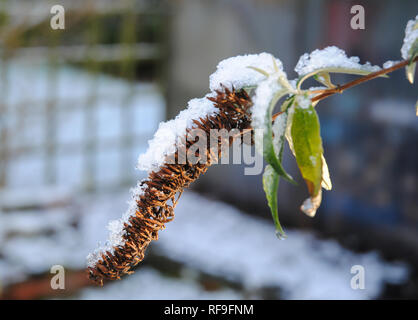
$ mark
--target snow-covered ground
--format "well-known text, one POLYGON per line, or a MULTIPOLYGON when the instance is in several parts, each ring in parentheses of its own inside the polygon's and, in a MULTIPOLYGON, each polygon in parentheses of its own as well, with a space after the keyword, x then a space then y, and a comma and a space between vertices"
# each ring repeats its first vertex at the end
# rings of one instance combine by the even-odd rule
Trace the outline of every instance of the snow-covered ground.
POLYGON ((104 288, 88 288, 81 291, 81 293, 74 298, 85 300, 94 299, 117 299, 130 300, 139 299, 143 300, 162 299, 206 299, 215 300, 220 299, 225 300, 240 299, 244 298, 243 294, 236 290, 230 289, 224 289, 213 291, 205 291, 194 279, 180 278, 180 279, 165 277, 158 272, 150 268, 141 268, 141 270, 132 275, 130 279, 109 284, 104 288))
POLYGON ((380 292, 383 281, 400 281, 406 277, 405 268, 382 262, 377 253, 356 254, 341 247, 337 242, 330 240, 319 240, 311 233, 289 230, 287 240, 281 241, 275 237, 273 224, 244 215, 233 207, 216 201, 211 201, 189 192, 178 205, 177 223, 167 227, 167 231, 161 234, 161 250, 168 256, 186 261, 203 269, 210 273, 227 274, 239 279, 248 287, 276 285, 283 288, 285 298, 309 299, 322 298, 338 299, 343 298, 372 298, 380 292), (350 270, 353 265, 363 265, 366 272, 366 290, 353 290, 350 286, 351 275, 350 270))
MULTIPOLYGON (((382 260, 377 253, 357 254, 343 248, 335 241, 319 239, 311 233, 299 231, 287 230, 287 240, 277 240, 273 224, 247 215, 227 204, 211 200, 192 192, 185 192, 177 207, 175 220, 167 225, 167 229, 160 233, 160 239, 151 245, 155 252, 182 264, 188 269, 202 272, 241 283, 246 291, 253 292, 266 287, 280 287, 282 298, 295 299, 364 299, 378 297, 385 282, 400 283, 408 279, 408 267, 401 263, 389 263, 382 260), (362 265, 365 269, 365 290, 353 290, 349 284, 353 276, 350 272, 352 265, 362 265)), ((63 217, 70 212, 56 210, 53 214, 40 213, 40 219, 57 230, 53 235, 43 234, 33 237, 13 237, 5 241, 1 241, 0 276, 3 283, 23 279, 25 274, 47 271, 52 265, 61 264, 68 268, 79 269, 85 267, 85 256, 97 246, 97 241, 107 239, 106 225, 109 219, 117 218, 126 207, 127 192, 85 197, 79 204, 78 227, 70 226, 63 217)), ((151 299, 156 298, 179 299, 206 298, 221 299, 225 298, 238 299, 244 297, 242 292, 228 288, 208 293, 191 277, 169 278, 148 267, 139 268, 135 274, 100 288, 85 288, 75 298, 88 299, 117 299, 121 298, 138 299, 151 299)), ((39 232, 40 226, 36 223, 25 223, 25 232, 39 232)), ((27 212, 16 215, 15 219, 31 221, 34 213, 27 212)), ((1 224, 4 232, 16 223, 1 224)), ((9 213, 2 213, 0 219, 4 220, 9 213)))

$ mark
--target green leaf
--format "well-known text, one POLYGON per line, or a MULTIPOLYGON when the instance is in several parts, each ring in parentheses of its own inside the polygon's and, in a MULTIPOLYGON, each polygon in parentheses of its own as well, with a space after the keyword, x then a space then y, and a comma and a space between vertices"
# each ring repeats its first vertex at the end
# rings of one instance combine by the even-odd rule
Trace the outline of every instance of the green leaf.
MULTIPOLYGON (((271 106, 266 119, 268 126, 268 136, 263 136, 263 144, 268 144, 267 146, 270 152, 273 150, 274 154, 268 154, 269 157, 274 155, 277 160, 277 163, 281 166, 282 157, 285 135, 285 131, 287 126, 289 106, 293 101, 293 98, 285 100, 281 108, 282 112, 275 120, 272 126, 271 115, 277 99, 273 99, 271 106)), ((277 172, 277 171, 272 164, 268 164, 264 170, 263 179, 263 186, 276 229, 276 236, 280 239, 286 238, 285 232, 281 226, 278 215, 277 200, 277 193, 281 171, 277 172)), ((266 152, 266 146, 264 146, 263 152, 266 152)), ((271 158, 267 158, 265 153, 265 157, 267 161, 271 158)))
POLYGON ((406 72, 406 76, 408 80, 412 85, 414 81, 415 72, 416 68, 416 62, 413 62, 414 60, 418 55, 418 39, 414 42, 416 43, 415 50, 412 55, 411 58, 410 62, 405 68, 406 72))
POLYGON ((416 116, 418 116, 418 99, 415 106, 416 110, 416 116))
MULTIPOLYGON (((264 131, 263 138, 263 156, 267 162, 267 163, 271 165, 278 175, 282 176, 288 181, 295 184, 295 182, 291 176, 284 170, 279 159, 279 151, 275 149, 273 140, 272 115, 273 110, 276 103, 285 93, 285 91, 280 91, 271 102, 266 114, 265 123, 266 127, 264 131)), ((287 113, 285 112, 279 116, 285 115, 287 122, 287 113)), ((284 129, 281 135, 284 136, 284 129)), ((286 127, 286 121, 284 127, 286 127)))
POLYGON ((406 76, 408 80, 412 85, 414 81, 414 80, 416 65, 416 63, 411 63, 413 64, 408 64, 406 67, 406 76))
POLYGON ((276 230, 276 234, 279 239, 283 239, 287 237, 286 236, 284 231, 280 223, 278 216, 277 197, 277 193, 279 182, 279 176, 271 165, 267 165, 263 174, 263 186, 266 196, 271 212, 275 226, 276 230))
MULTIPOLYGON (((411 84, 414 82, 415 71, 416 67, 416 62, 414 62, 415 59, 418 55, 418 37, 411 46, 410 51, 409 49, 408 56, 410 57, 410 61, 406 67, 405 69, 406 71, 406 76, 408 80, 411 84)), ((415 23, 413 30, 418 29, 418 23, 415 23)))
POLYGON ((322 153, 323 155, 322 141, 320 135, 320 126, 318 117, 316 112, 312 105, 306 106, 299 103, 298 98, 295 101, 295 108, 292 121, 291 134, 296 160, 301 173, 307 184, 310 195, 313 197, 317 196, 321 188, 322 174, 322 153))
POLYGON ((335 88, 335 86, 331 81, 329 72, 319 72, 319 73, 314 75, 314 79, 324 85, 328 88, 335 88))

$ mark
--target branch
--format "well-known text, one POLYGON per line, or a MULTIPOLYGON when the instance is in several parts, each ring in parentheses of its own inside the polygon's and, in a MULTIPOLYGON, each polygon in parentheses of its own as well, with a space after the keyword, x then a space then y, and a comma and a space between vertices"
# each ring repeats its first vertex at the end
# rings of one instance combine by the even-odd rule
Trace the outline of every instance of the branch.
MULTIPOLYGON (((319 101, 323 99, 336 93, 341 93, 345 90, 349 88, 353 87, 362 83, 397 70, 406 66, 411 61, 405 60, 396 64, 389 68, 383 69, 354 80, 345 84, 346 85, 339 86, 331 89, 325 90, 320 94, 316 96, 312 99, 312 102, 319 101)), ((418 61, 418 57, 414 58, 414 62, 418 61)))
MULTIPOLYGON (((324 99, 336 93, 341 93, 345 90, 381 76, 392 72, 402 68, 409 64, 411 62, 408 60, 404 60, 388 68, 379 70, 379 71, 371 73, 365 76, 356 79, 345 84, 341 86, 338 86, 334 88, 323 90, 314 91, 314 93, 321 93, 312 98, 312 102, 319 101, 324 99)), ((279 115, 283 113, 283 111, 275 113, 272 117, 273 122, 279 115)), ((243 133, 236 135, 239 136, 247 131, 251 131, 251 129, 245 129, 243 133)), ((414 62, 418 62, 418 57, 415 57, 414 62)))
MULTIPOLYGON (((405 60, 396 64, 389 68, 383 69, 378 71, 356 79, 345 84, 344 85, 329 89, 317 91, 315 92, 322 92, 313 98, 312 97, 312 102, 320 101, 336 93, 341 93, 345 90, 352 87, 356 86, 364 82, 374 79, 378 77, 392 72, 402 68, 409 64, 410 62, 409 60, 405 60)), ((273 120, 283 112, 279 112, 272 116, 273 120)), ((416 57, 413 62, 418 62, 418 57, 416 57)))

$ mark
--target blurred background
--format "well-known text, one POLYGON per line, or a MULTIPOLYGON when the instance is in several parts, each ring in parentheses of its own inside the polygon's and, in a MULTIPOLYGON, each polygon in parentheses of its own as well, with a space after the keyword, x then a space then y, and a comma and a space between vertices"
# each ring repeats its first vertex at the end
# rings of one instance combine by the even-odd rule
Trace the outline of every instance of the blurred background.
MULTIPOLYGON (((365 61, 381 65, 387 60, 399 60, 406 22, 418 15, 418 2, 413 0, 356 1, 322 0, 144 0, 46 1, 2 0, 0 7, 0 299, 70 298, 74 299, 329 299, 418 298, 418 123, 414 108, 418 87, 409 85, 403 70, 391 74, 389 79, 377 79, 325 100, 318 107, 325 152, 333 183, 333 191, 325 192, 323 203, 314 220, 304 215, 298 209, 308 192, 287 149, 283 165, 300 181, 298 187, 282 182, 279 189, 279 214, 289 239, 278 241, 262 189, 261 176, 245 176, 241 165, 218 165, 213 167, 184 194, 176 210, 176 218, 150 247, 147 256, 134 275, 98 288, 89 283, 84 272, 86 255, 107 238, 106 222, 120 217, 127 208, 129 189, 145 174, 134 170, 138 155, 144 151, 159 122, 173 117, 186 106, 188 100, 208 93, 208 78, 220 60, 234 55, 267 51, 281 59, 289 78, 296 78, 294 68, 301 54, 334 44, 365 61), (365 30, 352 30, 350 7, 360 3, 365 9, 365 30), (50 285, 52 265, 65 266, 65 290, 53 290, 50 285), (51 7, 58 4, 65 8, 65 30, 51 30, 51 7), (354 290, 350 285, 353 265, 362 265, 365 271, 365 289, 354 290)), ((334 80, 341 84, 352 79, 342 75, 334 80)))

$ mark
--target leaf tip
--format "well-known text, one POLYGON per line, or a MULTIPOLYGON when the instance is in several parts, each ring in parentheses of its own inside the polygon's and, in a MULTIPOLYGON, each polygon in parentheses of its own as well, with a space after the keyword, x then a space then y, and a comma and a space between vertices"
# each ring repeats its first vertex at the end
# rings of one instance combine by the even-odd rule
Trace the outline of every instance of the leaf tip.
POLYGON ((288 237, 287 236, 283 230, 284 229, 279 228, 281 229, 276 229, 275 233, 276 237, 280 240, 284 240, 288 237))
POLYGON ((418 99, 415 106, 416 110, 416 116, 418 116, 418 99))
POLYGON ((322 199, 322 190, 320 190, 316 196, 307 198, 302 204, 300 208, 303 213, 312 218, 315 217, 317 210, 319 207, 321 203, 322 199))
POLYGON ((406 66, 406 76, 409 82, 412 84, 414 83, 414 79, 415 73, 416 63, 412 63, 406 66))
POLYGON ((315 209, 311 198, 307 198, 303 203, 300 208, 302 212, 306 214, 308 216, 312 218, 315 216, 316 212, 316 207, 315 209))

